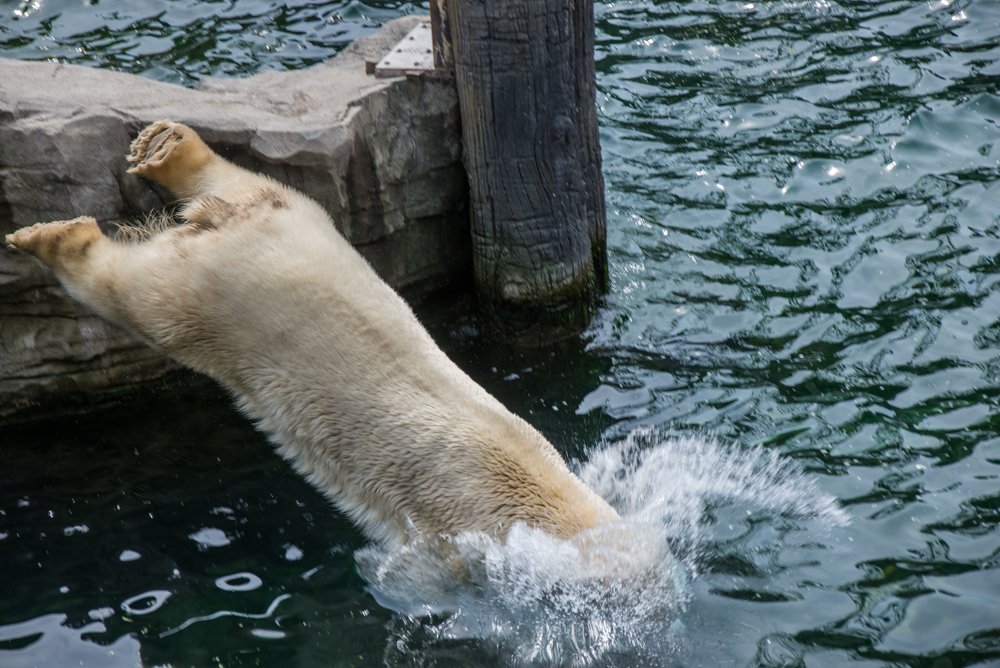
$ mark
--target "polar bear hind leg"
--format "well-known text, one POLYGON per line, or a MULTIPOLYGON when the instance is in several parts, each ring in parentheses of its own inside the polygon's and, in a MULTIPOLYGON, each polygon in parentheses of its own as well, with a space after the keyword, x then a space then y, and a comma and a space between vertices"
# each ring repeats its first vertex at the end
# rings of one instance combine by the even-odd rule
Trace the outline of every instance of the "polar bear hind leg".
POLYGON ((119 282, 116 277, 121 264, 123 246, 112 241, 103 234, 94 218, 87 216, 82 216, 71 220, 36 224, 7 235, 5 240, 11 245, 36 256, 51 268, 73 297, 90 305, 103 315, 119 322, 127 322, 119 307, 121 303, 119 282))
POLYGON ((7 243, 36 256, 52 269, 74 298, 89 305, 106 317, 126 325, 154 344, 162 343, 149 331, 147 314, 134 293, 154 275, 170 276, 176 269, 176 253, 170 250, 179 237, 223 227, 231 221, 261 218, 248 215, 248 210, 263 205, 269 209, 283 209, 296 194, 268 178, 235 166, 214 153, 191 128, 168 120, 160 120, 146 127, 131 145, 130 173, 157 181, 186 203, 179 216, 189 224, 174 227, 160 223, 144 226, 129 226, 113 240, 105 236, 93 218, 85 215, 72 220, 39 223, 6 236, 7 243), (161 247, 155 253, 150 245, 161 247))
POLYGON ((188 199, 208 194, 218 195, 219 176, 225 177, 231 166, 214 153, 195 132, 186 126, 167 120, 160 120, 146 127, 131 144, 128 160, 131 166, 128 173, 154 180, 165 186, 180 199, 188 199))

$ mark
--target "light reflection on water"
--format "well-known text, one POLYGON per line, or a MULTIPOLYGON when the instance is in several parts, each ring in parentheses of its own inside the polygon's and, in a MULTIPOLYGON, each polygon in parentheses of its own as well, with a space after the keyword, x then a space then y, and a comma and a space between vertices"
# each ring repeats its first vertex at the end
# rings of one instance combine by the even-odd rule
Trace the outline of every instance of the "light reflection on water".
POLYGON ((119 70, 177 84, 192 85, 205 76, 243 76, 265 70, 299 69, 320 63, 361 36, 372 34, 382 23, 405 14, 429 11, 418 3, 391 0, 320 2, 304 0, 277 2, 253 0, 0 0, 0 51, 4 57, 92 65, 119 70))
MULTIPOLYGON (((944 668, 1000 662, 1000 497, 998 261, 1000 254, 1000 5, 992 2, 621 2, 598 5, 598 75, 613 287, 604 309, 585 338, 535 353, 503 350, 480 339, 475 318, 464 308, 423 311, 439 341, 472 376, 539 428, 586 471, 618 450, 595 443, 620 441, 640 427, 737 444, 734 454, 688 458, 672 450, 659 486, 674 496, 698 539, 667 541, 689 572, 680 619, 661 654, 613 650, 590 660, 607 665, 884 665, 944 668), (683 462, 736 462, 752 445, 802 466, 806 475, 760 481, 724 504, 709 498, 718 476, 684 487, 683 462), (788 514, 826 497, 835 498, 847 524, 788 514), (815 498, 768 506, 784 490, 809 490, 815 498)), ((524 661, 560 663, 567 657, 536 624, 495 637, 455 632, 454 618, 413 619, 378 607, 355 570, 353 554, 365 544, 359 535, 288 469, 212 387, 183 376, 171 390, 82 416, 3 431, 0 442, 0 657, 66 657, 65 665, 160 665, 508 665, 519 648, 524 661), (151 615, 127 615, 120 603, 158 589, 172 595, 151 615), (252 591, 225 591, 216 581, 246 572, 262 580, 252 591), (95 651, 128 657, 123 664, 101 664, 95 651)), ((13 57, 70 59, 189 84, 211 72, 226 75, 310 64, 412 5, 145 2, 123 9, 105 0, 94 8, 47 0, 26 20, 9 19, 21 4, 0 0, 0 48, 13 57)), ((647 442, 637 452, 663 452, 647 442)))

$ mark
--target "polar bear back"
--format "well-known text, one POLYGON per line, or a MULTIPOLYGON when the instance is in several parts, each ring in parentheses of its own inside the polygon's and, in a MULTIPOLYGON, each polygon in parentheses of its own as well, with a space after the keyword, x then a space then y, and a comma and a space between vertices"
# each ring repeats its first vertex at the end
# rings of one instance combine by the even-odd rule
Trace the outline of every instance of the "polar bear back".
POLYGON ((572 474, 556 451, 538 432, 503 407, 452 363, 432 340, 403 300, 386 285, 337 231, 322 207, 301 194, 223 160, 189 127, 164 119, 145 128, 131 145, 129 173, 157 181, 186 203, 180 215, 186 223, 157 232, 135 231, 136 242, 111 242, 90 217, 34 225, 6 236, 8 242, 48 264, 71 294, 103 315, 121 323, 188 366, 212 376, 233 392, 242 408, 267 433, 283 456, 374 538, 388 544, 404 543, 415 534, 452 534, 476 530, 502 539, 519 521, 564 539, 619 518, 613 509, 572 474))
MULTIPOLYGON (((204 230, 174 229, 135 248, 143 257, 128 278, 140 333, 186 364, 215 377, 236 392, 242 408, 270 435, 280 453, 373 537, 389 543, 403 541, 410 531, 441 533, 474 530, 503 535, 518 520, 567 536, 597 523, 592 508, 612 516, 613 512, 569 472, 560 456, 542 436, 477 385, 440 350, 409 308, 337 231, 321 207, 297 193, 272 183, 268 199, 243 203, 239 211, 204 230)), ((197 220, 199 209, 214 204, 194 200, 187 213, 197 220)))

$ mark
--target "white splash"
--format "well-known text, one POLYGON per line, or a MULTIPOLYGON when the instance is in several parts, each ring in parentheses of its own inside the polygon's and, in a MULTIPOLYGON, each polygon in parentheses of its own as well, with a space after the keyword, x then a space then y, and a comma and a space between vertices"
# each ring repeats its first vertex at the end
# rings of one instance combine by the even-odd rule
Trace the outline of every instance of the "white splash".
POLYGON ((670 541, 676 554, 682 557, 690 575, 694 577, 697 562, 710 538, 708 512, 715 515, 729 511, 738 516, 790 520, 811 520, 810 531, 819 533, 846 524, 847 516, 831 495, 818 492, 811 477, 804 474, 796 462, 761 447, 743 448, 722 445, 713 440, 687 436, 678 438, 662 436, 656 429, 643 427, 635 430, 624 440, 595 449, 577 472, 583 481, 617 510, 622 517, 662 529, 664 539, 670 541))
POLYGON ((522 525, 514 526, 503 544, 482 534, 423 538, 390 550, 369 546, 355 553, 358 568, 379 604, 400 613, 389 651, 408 655, 425 654, 442 641, 478 638, 497 648, 513 666, 533 664, 614 665, 621 654, 663 658, 683 635, 682 615, 690 578, 695 577, 701 552, 712 541, 711 519, 727 510, 744 519, 818 522, 821 529, 844 524, 845 516, 831 496, 815 492, 811 479, 793 462, 760 448, 736 449, 698 438, 665 438, 657 430, 642 428, 617 443, 600 445, 576 473, 619 512, 624 522, 563 541, 522 525))

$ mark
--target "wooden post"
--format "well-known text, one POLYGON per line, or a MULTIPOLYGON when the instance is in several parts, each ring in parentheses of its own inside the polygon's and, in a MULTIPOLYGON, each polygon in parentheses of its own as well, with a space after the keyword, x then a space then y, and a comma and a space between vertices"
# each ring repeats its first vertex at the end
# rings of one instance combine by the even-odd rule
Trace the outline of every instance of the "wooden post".
POLYGON ((578 139, 587 199, 588 225, 591 242, 595 281, 598 293, 607 292, 609 280, 606 253, 606 213, 596 96, 595 42, 594 9, 593 0, 573 0, 574 22, 576 29, 577 60, 576 64, 578 103, 581 115, 578 127, 578 139))
POLYGON ((596 107, 593 0, 444 0, 452 41, 452 52, 461 111, 465 166, 470 182, 472 234, 476 285, 486 313, 507 336, 522 343, 544 343, 580 331, 587 324, 597 295, 605 288, 606 276, 604 195, 596 107))
POLYGON ((446 72, 454 70, 454 62, 452 48, 452 40, 447 11, 446 0, 430 0, 430 10, 434 63, 435 69, 446 72))

